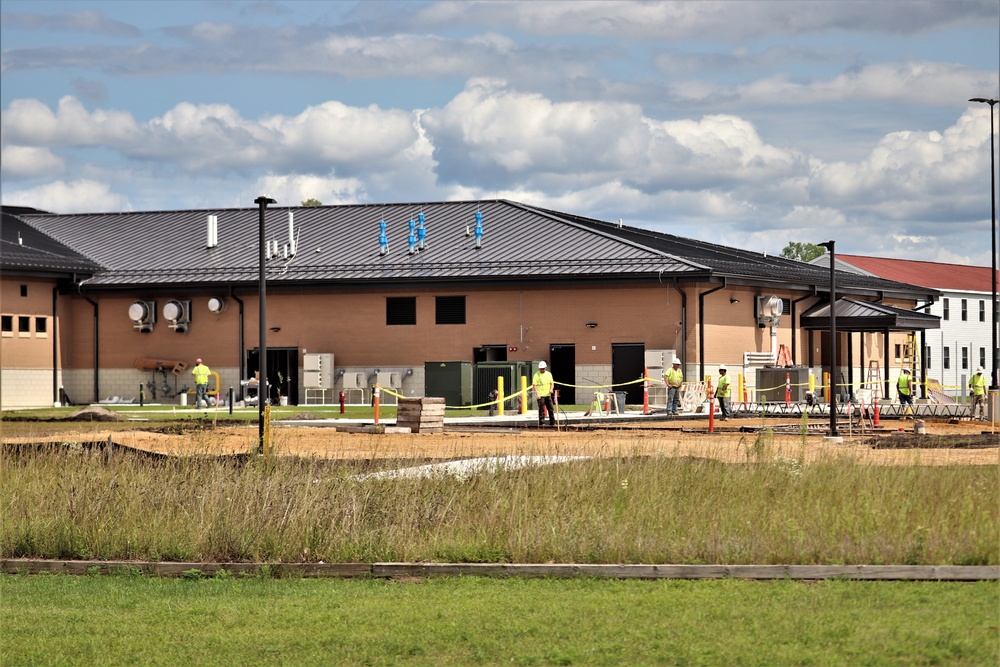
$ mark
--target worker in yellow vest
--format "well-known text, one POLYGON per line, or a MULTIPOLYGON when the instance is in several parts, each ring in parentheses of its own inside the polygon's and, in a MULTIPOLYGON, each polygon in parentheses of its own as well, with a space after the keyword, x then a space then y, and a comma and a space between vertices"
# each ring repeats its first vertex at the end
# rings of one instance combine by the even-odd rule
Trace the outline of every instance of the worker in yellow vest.
POLYGON ((680 367, 681 363, 680 359, 675 357, 672 363, 672 368, 668 370, 664 374, 664 381, 667 387, 667 411, 668 415, 678 415, 680 407, 680 389, 684 380, 683 376, 683 372, 680 367))
POLYGON ((538 406, 538 423, 540 427, 544 424, 544 415, 546 408, 548 412, 550 426, 555 426, 556 420, 553 398, 555 382, 553 376, 547 369, 547 365, 545 361, 540 361, 538 365, 538 371, 533 375, 532 384, 538 406))
POLYGON ((731 388, 730 383, 730 379, 727 374, 727 367, 724 365, 719 365, 719 377, 717 389, 715 394, 719 402, 722 421, 728 420, 730 416, 730 394, 731 388))
POLYGON ((207 408, 208 406, 207 389, 208 385, 208 379, 211 372, 210 368, 204 364, 201 358, 196 359, 196 366, 191 370, 194 377, 196 389, 196 407, 200 408, 203 400, 207 408))
POLYGON ((969 385, 972 392, 973 403, 972 412, 972 418, 976 420, 978 412, 983 422, 987 419, 986 400, 986 378, 984 374, 984 369, 980 366, 975 374, 970 378, 969 385))
POLYGON ((904 415, 912 415, 913 398, 912 397, 912 389, 911 372, 909 368, 903 368, 900 376, 897 382, 897 390, 901 406, 904 410, 904 415))

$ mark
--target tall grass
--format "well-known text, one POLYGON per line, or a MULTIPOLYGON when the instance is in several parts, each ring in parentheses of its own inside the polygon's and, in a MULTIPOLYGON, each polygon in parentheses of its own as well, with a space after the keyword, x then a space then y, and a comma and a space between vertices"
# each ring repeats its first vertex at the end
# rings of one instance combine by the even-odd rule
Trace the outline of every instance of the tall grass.
POLYGON ((464 480, 441 476, 428 479, 359 479, 359 464, 311 459, 276 458, 239 462, 199 459, 175 459, 153 462, 120 452, 112 455, 64 447, 42 453, 5 455, 0 461, 0 557, 300 562, 452 561, 471 562, 898 564, 997 564, 1000 560, 1000 489, 997 466, 942 467, 870 465, 846 458, 812 463, 771 454, 767 433, 745 443, 746 463, 738 464, 665 456, 621 456, 478 474, 464 480))

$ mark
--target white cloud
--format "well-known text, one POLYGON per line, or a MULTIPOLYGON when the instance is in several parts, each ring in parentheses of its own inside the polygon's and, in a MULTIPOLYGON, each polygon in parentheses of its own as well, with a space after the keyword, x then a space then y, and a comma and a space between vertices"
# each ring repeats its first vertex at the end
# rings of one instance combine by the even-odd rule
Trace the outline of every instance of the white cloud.
POLYGON ((92 212, 115 212, 128 210, 129 206, 126 197, 113 193, 109 184, 90 180, 79 180, 70 182, 57 181, 24 190, 3 190, 3 203, 10 206, 17 205, 31 206, 43 210, 59 213, 92 212))
POLYGON ((256 181, 253 191, 267 194, 276 200, 282 206, 296 206, 307 199, 316 199, 327 205, 331 205, 360 202, 366 199, 364 183, 358 179, 340 179, 333 177, 326 177, 303 175, 276 175, 272 174, 260 178, 256 181))
POLYGON ((0 146, 0 174, 6 177, 17 178, 25 178, 58 174, 65 170, 65 161, 45 148, 18 146, 0 146))

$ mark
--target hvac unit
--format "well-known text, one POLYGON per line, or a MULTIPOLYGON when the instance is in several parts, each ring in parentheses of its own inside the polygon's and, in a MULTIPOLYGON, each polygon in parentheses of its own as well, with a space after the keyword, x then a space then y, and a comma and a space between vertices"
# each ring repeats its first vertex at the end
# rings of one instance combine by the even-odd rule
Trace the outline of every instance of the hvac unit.
POLYGON ((402 386, 402 374, 398 372, 390 372, 389 375, 389 387, 393 389, 400 389, 402 386))
POLYGON ((306 388, 317 389, 323 389, 332 388, 333 384, 334 356, 332 353, 308 353, 303 355, 303 368, 304 374, 303 385, 306 388))
POLYGON ((645 350, 644 355, 644 362, 647 369, 652 374, 654 369, 662 373, 671 368, 673 359, 677 357, 676 350, 669 349, 663 350, 645 350))
POLYGON ((755 315, 758 328, 763 328, 767 326, 778 326, 780 323, 780 317, 785 313, 784 302, 787 301, 775 296, 757 296, 755 300, 755 315))
POLYGON ((162 312, 164 319, 168 321, 168 326, 176 332, 182 333, 187 331, 191 320, 191 300, 182 301, 176 300, 170 300, 164 306, 162 312))
POLYGON ((366 386, 366 376, 364 373, 348 372, 343 374, 341 382, 342 382, 342 388, 346 390, 351 389, 364 389, 366 386))
POLYGON ((391 381, 391 373, 387 371, 381 371, 376 374, 376 383, 381 387, 393 388, 391 381))
POLYGON ((145 333, 151 332, 156 320, 156 301, 134 301, 129 307, 128 312, 129 317, 133 323, 133 329, 145 333))

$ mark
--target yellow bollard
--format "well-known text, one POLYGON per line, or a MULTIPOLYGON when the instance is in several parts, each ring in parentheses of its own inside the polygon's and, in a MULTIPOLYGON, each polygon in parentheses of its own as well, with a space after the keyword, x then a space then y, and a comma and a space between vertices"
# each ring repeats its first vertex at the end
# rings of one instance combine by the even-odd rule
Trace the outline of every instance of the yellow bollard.
POLYGON ((527 412, 528 397, 527 390, 527 377, 522 375, 521 378, 521 396, 522 398, 520 402, 520 414, 526 414, 527 412))
POLYGON ((505 399, 504 386, 504 379, 502 375, 497 378, 498 387, 497 385, 498 405, 498 416, 504 416, 504 403, 505 399))
POLYGON ((829 372, 824 372, 823 376, 824 388, 825 399, 828 404, 832 401, 832 397, 830 381, 831 380, 829 372))
POLYGON ((811 373, 809 375, 809 387, 808 392, 815 394, 815 375, 811 373))

